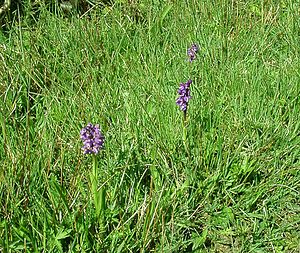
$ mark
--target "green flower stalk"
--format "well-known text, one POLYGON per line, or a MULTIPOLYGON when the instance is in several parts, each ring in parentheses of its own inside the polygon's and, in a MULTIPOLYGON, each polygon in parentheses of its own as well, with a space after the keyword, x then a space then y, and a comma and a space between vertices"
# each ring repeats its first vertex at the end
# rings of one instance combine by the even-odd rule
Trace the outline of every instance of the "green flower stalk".
POLYGON ((84 154, 91 154, 93 159, 93 163, 92 170, 90 174, 91 192, 92 192, 95 209, 96 217, 99 223, 101 233, 105 232, 105 211, 106 207, 105 200, 105 188, 104 184, 98 191, 98 183, 99 179, 98 174, 98 168, 97 155, 102 148, 103 148, 105 139, 100 130, 99 125, 94 125, 90 123, 80 131, 80 136, 83 142, 83 146, 82 149, 84 154))
POLYGON ((179 96, 176 101, 176 103, 180 108, 183 112, 183 139, 186 150, 188 153, 187 142, 187 127, 186 129, 187 121, 187 112, 189 100, 191 99, 190 90, 190 86, 192 82, 191 78, 190 80, 189 80, 185 83, 181 83, 179 88, 178 91, 179 96))

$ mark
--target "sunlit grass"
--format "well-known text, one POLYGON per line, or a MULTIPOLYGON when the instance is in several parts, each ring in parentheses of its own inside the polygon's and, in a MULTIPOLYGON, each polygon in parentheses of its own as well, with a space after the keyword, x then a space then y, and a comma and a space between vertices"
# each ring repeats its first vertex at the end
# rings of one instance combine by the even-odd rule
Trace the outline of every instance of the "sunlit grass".
POLYGON ((224 2, 192 1, 185 3, 162 3, 154 1, 130 5, 114 5, 100 10, 96 8, 84 17, 72 16, 60 17, 42 8, 35 24, 28 17, 13 24, 10 30, 0 35, 0 88, 1 96, 0 119, 0 251, 7 252, 261 252, 296 252, 300 250, 299 211, 300 174, 299 169, 299 107, 300 80, 299 75, 299 11, 294 3, 261 3, 257 1, 224 2), (106 188, 105 231, 101 230, 90 183, 90 176, 93 169, 93 158, 82 154, 79 130, 89 122, 100 125, 105 138, 105 147, 98 156, 98 189, 106 188), (182 128, 182 113, 175 103, 179 84, 193 79, 186 123, 186 138, 182 128), (186 50, 195 41, 201 47, 194 63, 189 63, 186 50))

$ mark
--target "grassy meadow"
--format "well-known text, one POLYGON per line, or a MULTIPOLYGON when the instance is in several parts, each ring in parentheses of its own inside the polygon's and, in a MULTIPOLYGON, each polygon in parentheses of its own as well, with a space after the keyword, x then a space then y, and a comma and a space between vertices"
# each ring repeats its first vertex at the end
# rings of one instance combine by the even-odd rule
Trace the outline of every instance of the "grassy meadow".
POLYGON ((118 1, 111 5, 94 6, 86 12, 63 14, 57 8, 50 10, 44 3, 34 7, 27 3, 22 14, 16 10, 13 17, 1 18, 6 27, 0 33, 0 252, 180 252, 277 252, 300 252, 300 31, 300 1, 221 0, 217 1, 174 1, 142 0, 138 1, 118 1), (105 146, 97 156, 83 154, 79 131, 90 122, 99 125, 105 138, 105 146), (192 79, 190 100, 185 123, 183 113, 175 103, 179 84, 192 79), (195 42, 200 49, 195 60, 189 63, 186 50, 195 42))

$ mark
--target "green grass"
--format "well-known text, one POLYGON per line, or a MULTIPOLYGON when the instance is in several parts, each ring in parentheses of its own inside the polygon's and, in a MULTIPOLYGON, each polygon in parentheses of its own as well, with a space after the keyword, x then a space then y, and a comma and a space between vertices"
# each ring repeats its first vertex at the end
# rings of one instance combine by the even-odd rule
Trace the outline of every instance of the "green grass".
POLYGON ((1 125, 0 146, 0 252, 300 252, 300 100, 299 1, 158 1, 152 0, 133 4, 115 5, 101 9, 94 8, 88 15, 63 17, 54 14, 41 7, 39 18, 34 21, 30 14, 14 22, 8 32, 0 34, 0 121, 1 125), (88 122, 99 123, 106 138, 105 148, 98 155, 98 189, 104 187, 106 191, 105 228, 104 233, 96 213, 90 176, 92 172, 93 158, 82 154, 79 132, 88 122), (191 86, 192 99, 189 105, 186 146, 183 140, 182 114, 175 102, 179 85, 190 78, 194 81, 191 86), (192 42, 197 42, 201 49, 196 60, 190 65, 185 52, 192 42))

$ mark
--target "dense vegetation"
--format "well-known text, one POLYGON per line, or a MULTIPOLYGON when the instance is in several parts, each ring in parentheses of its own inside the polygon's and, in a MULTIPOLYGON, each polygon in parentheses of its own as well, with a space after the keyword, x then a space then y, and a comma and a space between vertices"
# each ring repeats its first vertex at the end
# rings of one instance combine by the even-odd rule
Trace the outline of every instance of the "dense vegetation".
POLYGON ((1 19, 5 27, 0 34, 0 240, 0 252, 300 252, 300 116, 299 1, 192 1, 141 1, 119 1, 109 5, 91 5, 87 11, 60 12, 59 7, 54 11, 44 4, 34 8, 29 4, 24 6, 22 16, 18 10, 1 19), (90 122, 99 125, 105 138, 105 145, 97 156, 83 154, 79 131, 90 122), (186 121, 176 102, 178 85, 192 79, 191 92, 186 121), (193 42, 199 45, 197 57, 191 64, 188 60, 187 50, 193 42))

